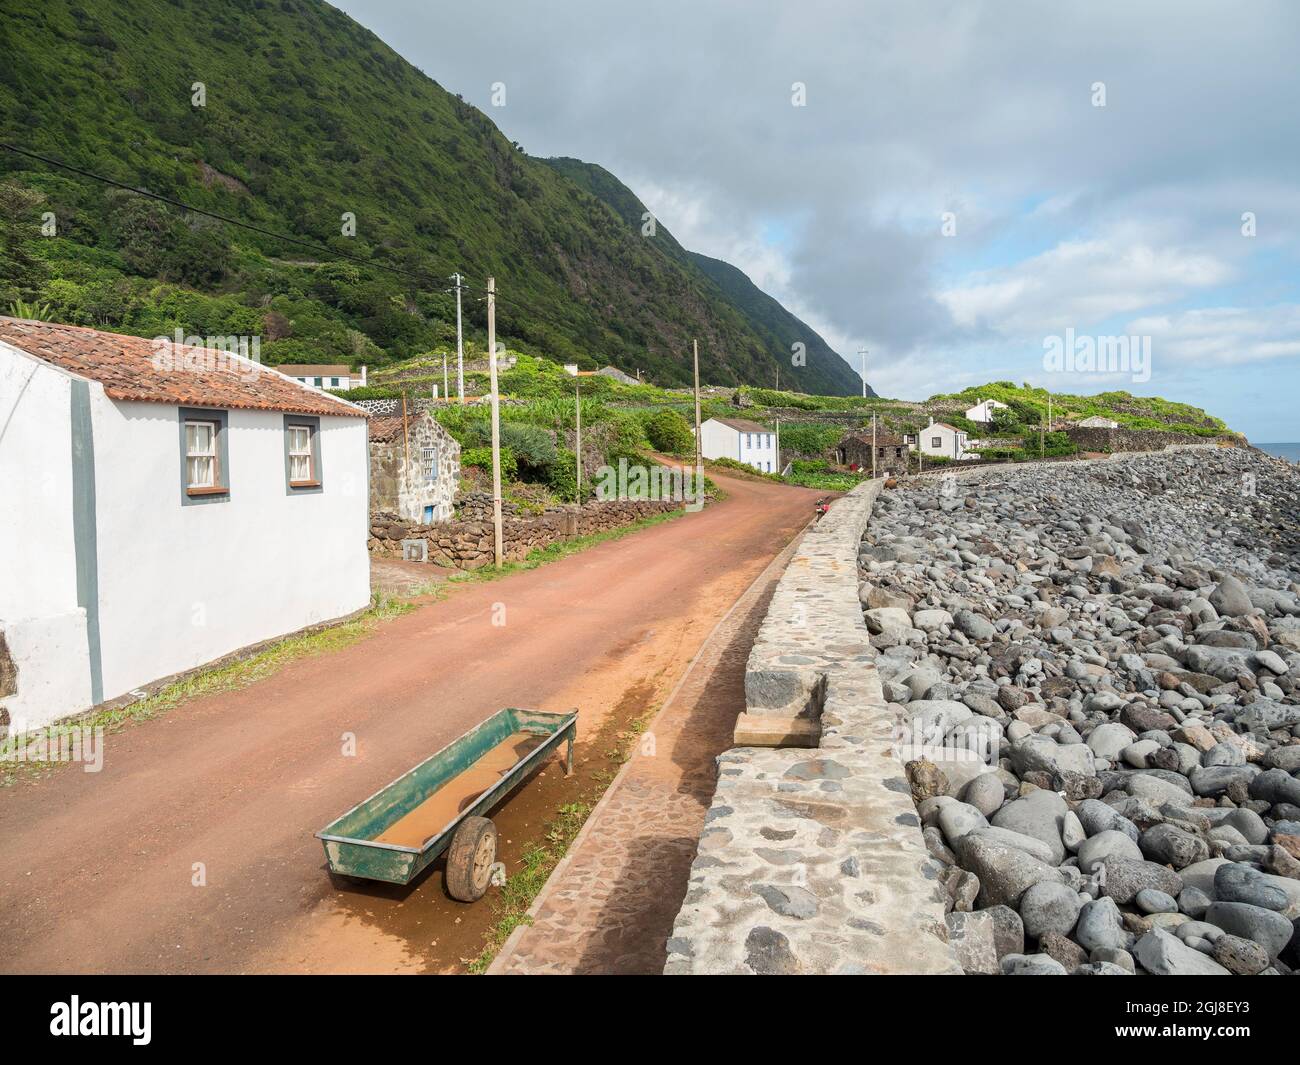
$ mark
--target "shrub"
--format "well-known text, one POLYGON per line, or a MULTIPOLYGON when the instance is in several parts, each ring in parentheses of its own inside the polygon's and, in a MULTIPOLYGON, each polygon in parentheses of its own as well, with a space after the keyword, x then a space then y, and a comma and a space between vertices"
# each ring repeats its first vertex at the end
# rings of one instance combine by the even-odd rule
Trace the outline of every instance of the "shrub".
MULTIPOLYGON (((492 467, 492 455, 491 446, 486 447, 475 447, 462 450, 461 457, 462 467, 475 467, 490 471, 492 467)), ((501 473, 503 479, 514 479, 517 475, 517 463, 515 455, 510 448, 502 446, 500 454, 501 458, 501 473)))
POLYGON ((664 409, 654 413, 645 421, 645 434, 652 447, 662 452, 675 455, 694 454, 694 437, 685 418, 675 410, 664 409))

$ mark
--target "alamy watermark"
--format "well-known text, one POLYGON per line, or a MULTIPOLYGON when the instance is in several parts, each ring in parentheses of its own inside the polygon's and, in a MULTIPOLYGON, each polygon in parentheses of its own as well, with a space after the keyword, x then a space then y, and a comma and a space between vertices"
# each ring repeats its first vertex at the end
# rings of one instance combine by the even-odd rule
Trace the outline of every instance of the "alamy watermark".
POLYGON ((235 372, 243 381, 255 381, 261 372, 260 335, 227 335, 207 336, 187 335, 178 326, 173 337, 161 336, 154 337, 151 342, 153 349, 152 363, 156 370, 169 371, 209 372, 219 370, 235 372))
POLYGON ((1046 336, 1043 342, 1044 352, 1043 366, 1046 372, 1080 374, 1128 374, 1134 383, 1144 383, 1151 379, 1152 336, 1078 335, 1072 327, 1066 329, 1064 336, 1046 336))
POLYGON ((687 511, 699 511, 704 505, 703 470, 680 466, 671 466, 630 464, 626 458, 619 458, 617 467, 603 464, 596 472, 594 480, 595 496, 601 502, 624 500, 644 502, 683 502, 687 511))
POLYGON ((104 727, 78 726, 49 726, 13 734, 0 742, 0 763, 60 763, 81 762, 84 772, 97 773, 103 768, 104 741, 104 727))

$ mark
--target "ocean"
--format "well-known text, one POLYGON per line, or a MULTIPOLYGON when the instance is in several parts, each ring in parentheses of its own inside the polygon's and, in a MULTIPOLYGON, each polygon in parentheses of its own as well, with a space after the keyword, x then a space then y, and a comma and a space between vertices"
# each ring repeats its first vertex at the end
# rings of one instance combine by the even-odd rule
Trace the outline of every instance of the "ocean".
POLYGON ((1294 463, 1300 463, 1300 442, 1284 443, 1259 443, 1254 446, 1270 454, 1287 460, 1294 463))

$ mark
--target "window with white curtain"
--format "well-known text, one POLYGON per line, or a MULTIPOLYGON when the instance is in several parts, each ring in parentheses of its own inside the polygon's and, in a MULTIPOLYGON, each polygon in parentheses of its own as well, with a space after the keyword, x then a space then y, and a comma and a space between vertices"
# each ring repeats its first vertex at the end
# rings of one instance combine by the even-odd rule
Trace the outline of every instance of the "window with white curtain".
POLYGON ((217 423, 212 421, 187 420, 185 424, 186 454, 186 489, 212 488, 218 486, 217 452, 216 448, 217 432, 217 423))
POLYGON ((314 482, 311 434, 311 427, 307 425, 290 425, 287 430, 289 438, 288 443, 289 450, 290 484, 314 482))

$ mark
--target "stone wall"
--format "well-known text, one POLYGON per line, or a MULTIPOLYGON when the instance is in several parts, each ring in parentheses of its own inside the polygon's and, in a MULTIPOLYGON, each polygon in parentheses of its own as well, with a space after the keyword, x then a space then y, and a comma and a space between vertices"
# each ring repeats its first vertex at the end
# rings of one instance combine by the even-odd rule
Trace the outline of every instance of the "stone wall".
MULTIPOLYGON (((534 549, 572 538, 617 529, 650 516, 682 508, 679 502, 617 500, 590 503, 580 508, 574 505, 551 509, 535 517, 503 513, 503 549, 506 560, 522 560, 534 549)), ((401 540, 427 540, 429 562, 439 565, 474 570, 494 561, 494 532, 489 499, 487 507, 471 505, 470 513, 483 516, 477 520, 456 520, 428 525, 404 520, 391 514, 372 514, 369 544, 371 553, 386 557, 402 557, 401 540)))
POLYGON ((1074 426, 1065 426, 1064 432, 1071 441, 1085 451, 1102 452, 1141 452, 1162 450, 1168 446, 1183 446, 1193 443, 1215 443, 1221 441, 1235 446, 1241 442, 1235 437, 1226 435, 1219 437, 1196 437, 1183 433, 1153 430, 1140 430, 1121 427, 1114 429, 1074 426))
POLYGON ((372 514, 393 513, 406 520, 419 521, 424 517, 426 507, 432 507, 435 520, 445 521, 452 517, 453 502, 460 484, 460 445, 429 413, 422 412, 409 418, 405 440, 400 433, 388 440, 372 439, 370 443, 370 509, 372 514), (431 471, 425 467, 427 455, 432 455, 437 468, 431 471))
POLYGON ((792 717, 815 725, 816 748, 737 746, 718 758, 718 782, 690 875, 687 893, 668 943, 667 974, 961 973, 962 969, 948 940, 942 891, 924 844, 904 770, 893 749, 894 720, 882 693, 858 595, 856 562, 861 536, 882 483, 878 480, 853 488, 805 537, 778 585, 746 666, 746 718, 760 731, 765 721, 789 723, 792 717))

